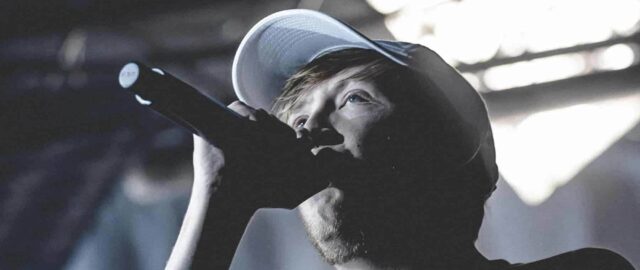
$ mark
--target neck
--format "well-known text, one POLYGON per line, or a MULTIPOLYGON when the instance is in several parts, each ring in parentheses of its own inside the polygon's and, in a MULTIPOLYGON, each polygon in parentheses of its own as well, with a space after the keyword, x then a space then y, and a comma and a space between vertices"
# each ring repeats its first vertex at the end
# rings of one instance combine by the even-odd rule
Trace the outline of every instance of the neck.
POLYGON ((408 259, 404 259, 407 261, 393 263, 385 262, 376 262, 373 258, 357 257, 345 263, 334 265, 337 270, 365 269, 368 270, 401 270, 424 269, 474 269, 489 262, 472 244, 470 247, 466 248, 457 249, 448 255, 423 254, 421 257, 418 253, 414 258, 408 259))

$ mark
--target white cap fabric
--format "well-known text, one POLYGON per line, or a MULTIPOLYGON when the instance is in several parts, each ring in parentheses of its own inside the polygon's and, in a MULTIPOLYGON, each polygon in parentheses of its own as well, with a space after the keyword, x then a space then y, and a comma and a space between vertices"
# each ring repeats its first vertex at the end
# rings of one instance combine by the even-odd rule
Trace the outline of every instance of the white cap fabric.
POLYGON ((234 59, 232 70, 232 79, 235 92, 239 99, 252 107, 270 110, 272 104, 280 94, 287 79, 303 66, 315 58, 328 52, 349 48, 359 48, 375 50, 389 59, 423 75, 431 81, 441 93, 446 98, 463 121, 473 146, 469 151, 465 164, 476 158, 480 157, 492 179, 497 179, 498 175, 495 159, 495 153, 490 125, 485 105, 477 92, 458 72, 433 51, 421 45, 402 42, 371 40, 344 23, 322 13, 310 10, 294 9, 275 13, 261 20, 249 31, 240 44, 234 59))

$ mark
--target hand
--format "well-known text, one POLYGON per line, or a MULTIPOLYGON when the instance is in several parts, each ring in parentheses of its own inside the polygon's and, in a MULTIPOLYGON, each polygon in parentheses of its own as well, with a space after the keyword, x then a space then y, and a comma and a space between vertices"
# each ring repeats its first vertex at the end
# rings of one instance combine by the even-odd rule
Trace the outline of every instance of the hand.
POLYGON ((325 164, 322 160, 339 160, 328 152, 320 152, 316 158, 310 151, 311 145, 303 135, 298 138, 292 129, 274 117, 261 110, 256 110, 240 102, 233 102, 228 108, 254 123, 257 131, 255 138, 251 132, 243 133, 252 138, 240 138, 236 143, 221 150, 200 137, 194 137, 194 186, 185 218, 177 241, 166 269, 228 269, 238 244, 246 226, 256 209, 264 207, 281 207, 292 208, 328 186, 328 182, 319 180, 326 179, 321 173, 335 171, 327 168, 319 169, 318 164, 325 164))
POLYGON ((293 208, 310 196, 327 186, 316 177, 316 162, 310 151, 311 146, 304 137, 296 138, 295 132, 291 128, 263 110, 257 110, 239 101, 235 101, 227 107, 247 119, 254 121, 260 131, 258 139, 252 138, 248 141, 258 140, 244 147, 225 151, 223 156, 221 150, 199 138, 194 139, 194 173, 197 184, 209 189, 213 188, 222 181, 247 203, 247 200, 256 207, 286 207, 293 208))
POLYGON ((225 161, 222 150, 212 145, 203 139, 196 135, 193 135, 193 147, 194 185, 194 190, 201 190, 206 193, 215 192, 215 187, 220 183, 221 179, 219 173, 224 166, 225 161))

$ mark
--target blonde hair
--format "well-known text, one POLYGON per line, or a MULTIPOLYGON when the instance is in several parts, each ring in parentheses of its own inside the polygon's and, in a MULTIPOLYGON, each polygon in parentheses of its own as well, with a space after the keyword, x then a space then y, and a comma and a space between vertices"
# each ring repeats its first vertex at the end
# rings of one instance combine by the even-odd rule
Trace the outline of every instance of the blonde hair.
POLYGON ((274 102, 271 111, 275 116, 284 121, 288 118, 291 109, 300 99, 304 95, 305 90, 326 80, 346 69, 351 67, 362 66, 362 70, 350 76, 350 79, 370 80, 379 81, 389 81, 388 75, 395 74, 400 66, 376 52, 372 50, 355 48, 350 48, 325 54, 313 60, 301 68, 286 81, 281 94, 274 102))

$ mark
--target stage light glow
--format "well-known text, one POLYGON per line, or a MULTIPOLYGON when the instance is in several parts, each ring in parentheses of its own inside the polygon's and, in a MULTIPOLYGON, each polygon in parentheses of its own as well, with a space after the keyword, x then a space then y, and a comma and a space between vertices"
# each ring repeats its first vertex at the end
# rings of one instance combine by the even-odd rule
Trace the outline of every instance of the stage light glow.
POLYGON ((435 22, 434 31, 435 37, 447 47, 453 58, 464 63, 471 64, 491 59, 499 49, 502 35, 501 28, 495 16, 495 1, 485 0, 487 1, 467 1, 440 7, 438 8, 439 20, 435 22))
POLYGON ((526 62, 515 63, 493 67, 486 70, 483 77, 485 85, 492 90, 501 90, 533 84, 532 76, 528 76, 531 72, 531 66, 526 62))
POLYGON ((561 48, 571 47, 576 45, 596 42, 605 40, 611 37, 612 33, 609 25, 603 22, 602 6, 606 4, 602 1, 561 0, 557 1, 540 2, 540 5, 532 11, 538 19, 531 21, 530 25, 532 28, 528 31, 527 38, 528 50, 531 52, 538 52, 561 48))
POLYGON ((475 74, 471 73, 462 73, 461 75, 465 78, 470 85, 474 87, 474 89, 479 90, 481 86, 481 82, 479 77, 475 74))
POLYGON ((584 55, 576 53, 571 54, 565 54, 542 58, 540 58, 530 61, 531 68, 534 73, 530 74, 533 78, 532 81, 535 83, 540 83, 563 79, 580 75, 586 70, 586 63, 584 55))
POLYGON ((422 19, 421 13, 415 10, 407 9, 402 9, 397 13, 386 16, 384 22, 386 27, 396 39, 404 41, 409 42, 417 43, 419 38, 424 34, 423 31, 422 19))
POLYGON ((453 52, 452 52, 451 48, 449 48, 433 35, 425 35, 417 42, 429 48, 430 48, 436 52, 442 57, 444 61, 453 66, 456 66, 459 62, 452 56, 453 52))
POLYGON ((534 84, 563 79, 582 74, 586 71, 586 63, 584 55, 575 53, 539 58, 531 61, 521 62, 493 67, 486 70, 484 74, 484 82, 489 89, 494 90, 502 90, 534 84))
POLYGON ((512 33, 506 33, 503 37, 503 41, 500 45, 499 53, 504 56, 509 57, 513 57, 521 55, 526 52, 527 48, 526 39, 525 41, 524 33, 520 32, 516 32, 512 33))
POLYGON ((556 189, 564 185, 593 160, 599 156, 640 121, 640 93, 630 96, 608 100, 595 102, 535 113, 518 123, 497 122, 493 125, 496 144, 497 161, 501 174, 523 201, 530 205, 539 205, 551 196, 556 189))
POLYGON ((373 8, 377 11, 382 14, 389 14, 397 11, 401 9, 405 6, 410 2, 412 2, 412 0, 367 0, 367 3, 373 8))
POLYGON ((596 68, 602 70, 618 70, 626 68, 630 66, 634 63, 635 59, 635 54, 633 49, 630 45, 624 44, 617 44, 601 50, 596 51, 595 55, 596 59, 596 68))
POLYGON ((368 0, 371 6, 383 13, 391 13, 386 16, 385 24, 394 37, 400 40, 411 42, 423 42, 429 38, 429 43, 437 44, 446 50, 446 55, 457 62, 471 64, 492 59, 498 50, 504 56, 511 57, 520 55, 526 52, 540 52, 599 42, 610 39, 616 35, 629 35, 639 28, 640 14, 640 0, 596 0, 592 1, 570 0, 524 0, 520 1, 498 0, 468 0, 462 1, 440 0, 404 0, 400 1, 368 0))
POLYGON ((606 17, 607 24, 617 33, 622 35, 626 35, 631 33, 638 29, 638 23, 640 20, 640 0, 609 0, 603 7, 601 14, 606 17))
POLYGON ((438 5, 443 3, 450 2, 450 0, 367 0, 367 3, 374 9, 378 12, 382 14, 391 14, 399 11, 403 9, 408 10, 423 9, 427 9, 438 5))

